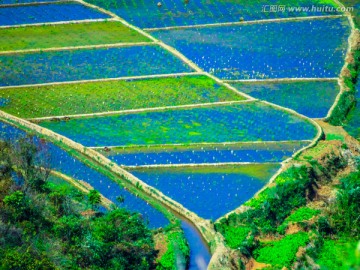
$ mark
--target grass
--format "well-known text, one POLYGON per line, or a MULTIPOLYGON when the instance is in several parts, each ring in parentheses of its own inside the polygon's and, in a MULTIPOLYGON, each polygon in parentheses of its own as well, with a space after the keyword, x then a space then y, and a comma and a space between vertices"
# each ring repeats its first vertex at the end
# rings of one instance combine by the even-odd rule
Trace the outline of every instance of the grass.
POLYGON ((25 118, 92 113, 140 108, 181 105, 210 102, 242 100, 243 97, 217 84, 210 78, 203 76, 184 76, 186 77, 167 78, 126 81, 117 81, 97 82, 78 84, 70 84, 32 87, 18 89, 18 88, 0 90, 0 108, 8 113, 25 118))
POLYGON ((316 263, 320 266, 322 270, 338 270, 357 269, 355 265, 359 266, 360 262, 360 258, 356 258, 356 249, 358 242, 353 239, 348 240, 344 239, 336 240, 326 239, 321 250, 316 263))
POLYGON ((340 134, 336 134, 328 133, 330 134, 326 134, 326 140, 339 140, 343 142, 345 142, 345 138, 344 135, 340 134))
POLYGON ((103 22, 81 23, 54 25, 47 25, 27 27, 23 27, 4 29, 0 29, 0 50, 3 51, 32 49, 42 49, 54 47, 80 46, 87 45, 95 45, 121 43, 146 42, 150 42, 151 40, 119 22, 111 21, 107 21, 103 22))
POLYGON ((306 245, 309 240, 308 234, 304 232, 299 232, 299 233, 288 235, 278 241, 274 241, 266 243, 263 247, 258 248, 254 251, 255 259, 259 262, 270 264, 279 268, 276 269, 280 269, 284 266, 289 268, 292 264, 296 258, 296 254, 299 248, 306 245))

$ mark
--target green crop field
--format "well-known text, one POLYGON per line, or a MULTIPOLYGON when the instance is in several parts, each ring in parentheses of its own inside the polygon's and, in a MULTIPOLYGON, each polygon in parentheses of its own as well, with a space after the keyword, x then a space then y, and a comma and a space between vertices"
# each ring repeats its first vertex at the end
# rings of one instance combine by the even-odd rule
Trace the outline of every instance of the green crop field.
POLYGON ((75 23, 55 25, 30 26, 24 27, 10 28, 0 29, 0 51, 33 49, 42 49, 54 47, 78 46, 122 43, 145 42, 150 42, 151 40, 119 22, 113 21, 107 21, 103 22, 81 23, 75 23))
POLYGON ((77 84, 70 84, 7 89, 0 90, 1 109, 9 113, 26 118, 31 118, 49 116, 93 113, 120 110, 167 106, 182 105, 198 103, 225 101, 237 101, 245 98, 217 84, 210 78, 203 76, 187 76, 185 77, 161 78, 127 81, 116 81, 96 82, 77 84))

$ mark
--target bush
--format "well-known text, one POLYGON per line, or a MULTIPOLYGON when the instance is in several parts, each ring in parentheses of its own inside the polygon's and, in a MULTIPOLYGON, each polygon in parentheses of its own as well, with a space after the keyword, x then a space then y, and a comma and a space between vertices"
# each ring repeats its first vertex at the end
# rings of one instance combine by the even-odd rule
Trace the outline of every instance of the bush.
POLYGON ((267 263, 280 268, 284 267, 290 267, 296 258, 296 254, 299 248, 306 245, 309 241, 309 237, 307 233, 299 232, 300 233, 285 236, 284 238, 278 241, 269 242, 258 248, 253 252, 255 259, 259 262, 267 263))
POLYGON ((244 242, 247 238, 248 237, 251 230, 249 227, 228 227, 225 231, 224 235, 227 245, 231 248, 236 249, 242 246, 244 242))
POLYGON ((360 209, 359 205, 360 199, 360 170, 359 172, 353 173, 346 177, 342 179, 339 188, 337 195, 335 204, 332 208, 329 218, 330 218, 330 223, 335 230, 339 233, 351 236, 356 236, 360 235, 360 209))
POLYGON ((355 250, 357 245, 357 241, 345 239, 335 240, 326 239, 320 252, 317 259, 316 263, 320 265, 321 269, 328 270, 337 270, 344 269, 342 270, 352 269, 356 269, 356 263, 357 265, 355 254, 355 250))

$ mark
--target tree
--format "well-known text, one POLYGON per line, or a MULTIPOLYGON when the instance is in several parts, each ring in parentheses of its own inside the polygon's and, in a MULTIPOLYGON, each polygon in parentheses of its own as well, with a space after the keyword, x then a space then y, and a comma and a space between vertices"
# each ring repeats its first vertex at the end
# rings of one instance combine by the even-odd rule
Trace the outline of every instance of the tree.
POLYGON ((20 191, 16 191, 9 195, 4 198, 4 202, 9 214, 10 214, 10 218, 14 220, 15 221, 17 221, 23 217, 25 213, 25 211, 27 207, 26 199, 24 193, 20 191))
POLYGON ((93 210, 99 209, 98 208, 101 201, 101 196, 99 192, 100 191, 95 190, 91 190, 88 195, 88 199, 91 205, 93 210))

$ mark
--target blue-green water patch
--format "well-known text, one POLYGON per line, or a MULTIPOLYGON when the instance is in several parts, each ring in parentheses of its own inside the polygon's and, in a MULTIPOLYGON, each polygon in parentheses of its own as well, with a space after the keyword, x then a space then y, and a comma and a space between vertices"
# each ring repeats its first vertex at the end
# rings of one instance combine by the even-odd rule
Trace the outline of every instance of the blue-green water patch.
POLYGON ((328 10, 312 9, 313 6, 322 7, 324 6, 323 2, 318 0, 274 1, 270 2, 265 0, 249 1, 239 1, 227 0, 223 1, 205 0, 192 0, 188 1, 180 0, 142 1, 110 0, 87 0, 87 2, 100 6, 111 11, 135 25, 144 28, 190 25, 201 24, 231 22, 237 22, 241 19, 248 21, 252 20, 309 16, 332 15, 340 14, 334 9, 332 13, 330 9, 333 5, 327 3, 328 10), (305 9, 293 11, 289 7, 302 7, 305 9), (277 11, 271 10, 273 7, 282 9, 277 11), (156 3, 161 3, 160 8, 156 3))
POLYGON ((333 78, 338 76, 344 63, 344 59, 347 49, 347 41, 351 29, 346 18, 339 18, 335 19, 255 24, 236 26, 221 26, 217 27, 167 30, 152 32, 155 37, 174 47, 202 68, 220 78, 230 80, 241 79, 290 78, 333 78))
POLYGON ((69 81, 99 79, 146 75, 188 72, 192 71, 187 65, 163 49, 157 46, 132 46, 132 47, 79 50, 70 51, 48 52, 29 53, 25 54, 3 55, 0 56, 0 86, 35 84, 69 81))
POLYGON ((303 82, 281 83, 233 83, 232 85, 240 91, 250 95, 255 98, 268 101, 278 105, 292 109, 299 113, 311 118, 321 118, 326 117, 328 112, 335 101, 340 89, 337 81, 324 82, 320 81, 315 81, 313 82, 303 82))
POLYGON ((256 192, 262 188, 271 177, 280 167, 280 165, 264 164, 266 165, 251 165, 200 167, 159 168, 131 170, 131 173, 150 185, 154 186, 166 195, 180 203, 185 207, 194 212, 203 218, 215 220, 238 207, 252 197, 256 192))
POLYGON ((0 98, 0 107, 3 107, 7 105, 8 103, 9 105, 10 100, 6 98, 0 98))
POLYGON ((105 19, 110 18, 110 16, 88 7, 78 3, 72 2, 74 3, 58 3, 42 5, 23 6, 9 7, 0 7, 0 26, 11 25, 27 24, 42 23, 46 23, 64 21, 84 20, 89 19, 105 19))
MULTIPOLYGON (((46 1, 33 0, 0 0, 0 5, 17 4, 27 3, 40 2, 45 2, 46 1)), ((47 3, 48 2, 54 2, 59 0, 46 0, 47 3)))
POLYGON ((309 121, 270 106, 257 102, 253 102, 222 106, 163 111, 90 118, 76 119, 61 122, 53 121, 41 122, 40 125, 63 135, 86 146, 107 146, 138 145, 202 143, 236 142, 253 141, 266 141, 311 140, 316 136, 317 130, 309 121))

